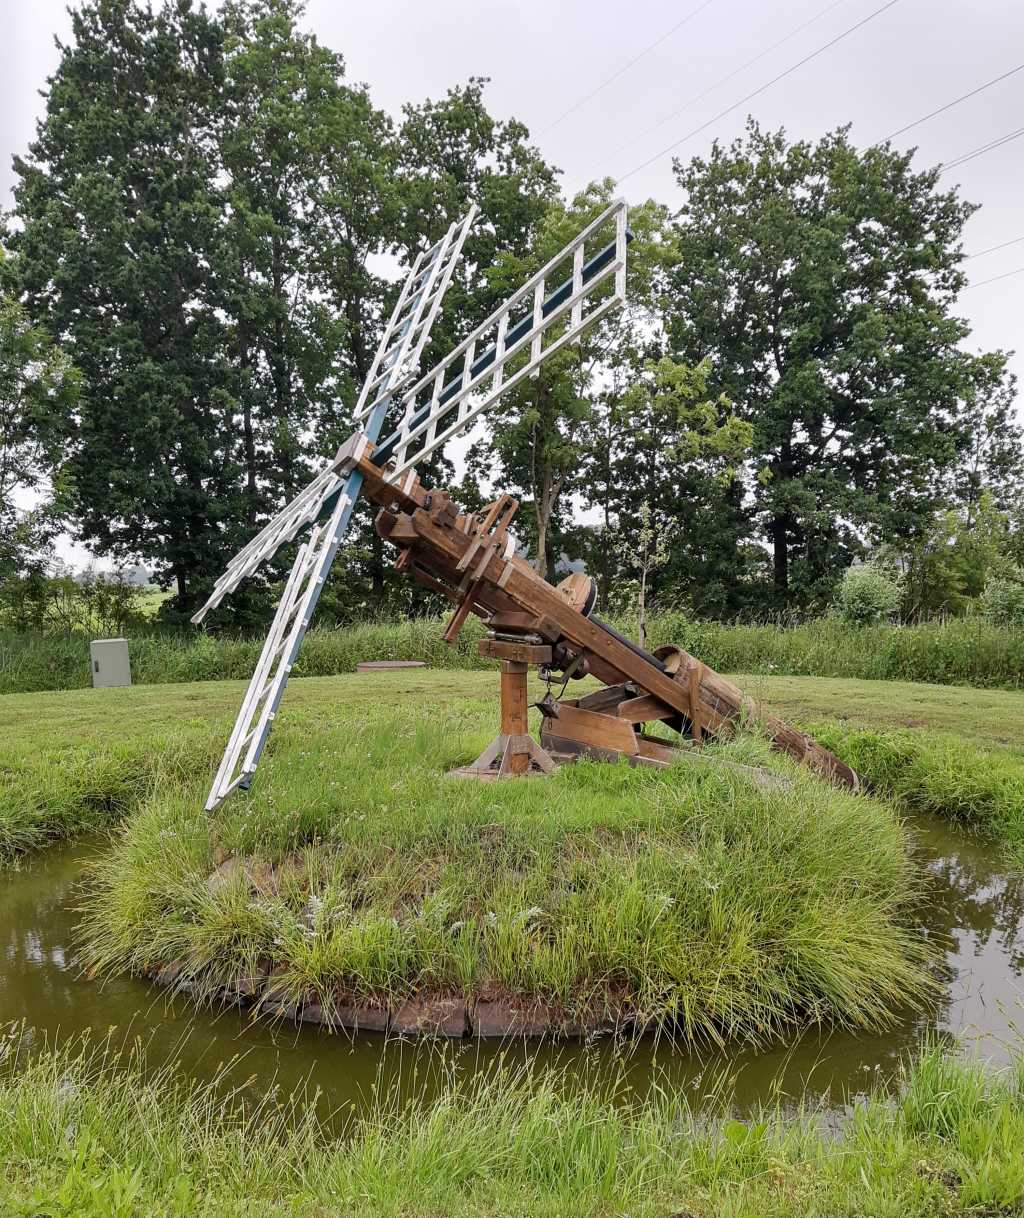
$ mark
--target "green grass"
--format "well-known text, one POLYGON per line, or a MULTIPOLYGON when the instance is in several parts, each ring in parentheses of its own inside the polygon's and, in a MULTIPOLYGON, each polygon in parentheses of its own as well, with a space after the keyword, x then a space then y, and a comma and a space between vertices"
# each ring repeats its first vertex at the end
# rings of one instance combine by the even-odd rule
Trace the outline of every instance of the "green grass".
MULTIPOLYGON (((84 928, 93 959, 107 970, 140 969, 174 960, 186 964, 185 978, 209 995, 239 972, 276 963, 278 984, 293 997, 317 995, 325 1005, 356 995, 395 1002, 414 992, 542 996, 555 1008, 674 1022, 685 1037, 767 1039, 789 1024, 822 1020, 876 1027, 924 989, 920 941, 909 932, 918 880, 903 830, 888 806, 826 787, 808 773, 774 758, 794 787, 764 792, 728 768, 633 771, 624 766, 579 765, 548 780, 484 786, 450 779, 445 771, 475 756, 496 731, 495 674, 417 671, 310 680, 293 684, 253 792, 230 801, 213 819, 200 815, 206 785, 242 690, 235 682, 13 696, 3 700, 9 728, 0 751, 4 788, 0 812, 8 853, 128 816, 127 825, 97 864, 84 928), (211 884, 212 873, 229 857, 240 861, 211 884)), ((1010 749, 976 748, 940 732, 928 735, 929 748, 957 749, 940 782, 933 759, 901 767, 871 763, 864 728, 825 726, 821 734, 842 751, 860 747, 868 779, 911 806, 934 808, 1011 839, 1021 830, 1015 807, 1023 762, 1010 749)), ((933 714, 949 727, 978 723, 996 739, 1021 715, 1018 694, 927 690, 933 714)), ((867 683, 855 706, 864 721, 922 719, 920 688, 867 683)), ((786 679, 778 688, 810 715, 846 701, 830 682, 786 679)), ((721 747, 727 756, 766 762, 760 742, 745 737, 721 747)), ((771 694, 771 678, 748 683, 758 697, 771 694)))
MULTIPOLYGON (((0 864, 48 842, 115 823, 144 799, 163 770, 185 769, 209 775, 219 756, 244 689, 242 682, 212 682, 102 690, 80 690, 4 696, 0 709, 0 864)), ((1012 692, 837 679, 740 676, 740 685, 782 714, 804 725, 839 719, 849 727, 926 730, 963 738, 962 755, 976 771, 988 768, 996 744, 1000 770, 1024 763, 1024 695, 1012 692)), ((293 713, 346 717, 396 701, 435 707, 439 716, 468 713, 480 724, 481 740, 491 731, 496 714, 496 673, 411 671, 317 679, 291 683, 279 722, 285 726, 293 713)), ((1016 820, 1012 812, 998 810, 988 818, 993 831, 1016 820)))
MULTIPOLYGON (((1024 630, 993 626, 976 617, 907 627, 852 627, 829 618, 797 626, 727 624, 693 621, 675 613, 655 615, 649 623, 651 647, 668 641, 682 645, 718 671, 775 675, 802 675, 1015 689, 1024 688, 1024 630)), ((312 630, 305 640, 294 676, 322 676, 352 672, 360 659, 419 659, 436 668, 478 669, 487 666, 475 649, 483 628, 472 618, 453 649, 442 642, 439 621, 421 620, 392 623, 369 623, 349 628, 312 630)), ((131 639, 132 674, 138 683, 164 683, 241 678, 252 671, 263 639, 155 633, 131 639)), ((86 687, 90 682, 87 638, 77 636, 0 634, 0 694, 86 687)), ((634 624, 622 621, 619 628, 632 635, 634 624)))
POLYGON ((818 739, 854 767, 876 791, 895 798, 906 808, 947 817, 987 836, 1009 843, 1020 865, 1024 866, 1024 754, 1003 750, 983 750, 957 737, 933 732, 881 731, 825 723, 808 725, 818 739))
MULTIPOLYGON (((82 926, 88 959, 102 971, 142 970, 171 961, 182 962, 190 989, 210 996, 234 977, 273 964, 277 989, 296 1001, 313 994, 324 1007, 353 996, 395 1004, 416 993, 540 998, 569 1017, 595 1010, 610 1020, 670 1023, 688 1040, 769 1039, 787 1027, 821 1021, 879 1028, 928 990, 923 941, 909 928, 919 882, 902 827, 883 804, 825 786, 807 771, 779 762, 793 785, 765 791, 729 768, 680 765, 668 771, 634 770, 622 765, 577 764, 546 780, 483 785, 453 779, 444 772, 474 757, 492 734, 493 704, 454 702, 442 711, 417 698, 404 705, 363 702, 343 715, 324 706, 297 708, 279 725, 257 789, 208 818, 197 814, 204 790, 200 781, 167 788, 136 812, 94 868, 82 926), (210 876, 227 857, 240 863, 211 883, 210 876)), ((763 744, 744 737, 720 749, 728 756, 765 761, 763 744)))
POLYGON ((743 1121, 732 1116, 721 1098, 699 1111, 685 1095, 664 1090, 644 1105, 611 1095, 612 1084, 566 1084, 560 1076, 499 1067, 466 1083, 451 1078, 431 1103, 401 1103, 380 1091, 371 1114, 337 1138, 317 1124, 309 1106, 280 1106, 272 1099, 248 1109, 225 1089, 186 1083, 169 1068, 147 1069, 141 1053, 121 1064, 107 1045, 24 1052, 24 1036, 13 1032, 0 1048, 0 1210, 11 1218, 249 1218, 322 1218, 335 1213, 361 1218, 499 1218, 726 1216, 733 1218, 973 1218, 1020 1212, 1024 1200, 1024 1068, 998 1074, 929 1049, 905 1070, 893 1097, 883 1087, 858 1102, 838 1137, 812 1109, 789 1115, 772 1106, 743 1121))

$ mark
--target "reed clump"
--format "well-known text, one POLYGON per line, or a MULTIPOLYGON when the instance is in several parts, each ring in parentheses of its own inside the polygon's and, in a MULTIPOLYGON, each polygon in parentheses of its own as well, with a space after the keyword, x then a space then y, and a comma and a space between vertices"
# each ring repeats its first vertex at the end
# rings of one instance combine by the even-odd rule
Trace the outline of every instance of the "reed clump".
POLYGON ((0 1041, 0 1209, 11 1215, 159 1215, 163 1218, 246 1218, 251 1214, 308 1218, 340 1212, 362 1218, 421 1218, 493 1215, 663 1218, 669 1214, 754 1214, 768 1218, 802 1218, 810 1213, 928 1218, 1020 1213, 1024 1198, 1024 1067, 998 1073, 931 1047, 856 1103, 838 1136, 809 1106, 792 1113, 771 1104, 739 1120, 723 1095, 699 1108, 685 1093, 659 1089, 645 1104, 615 1094, 615 1084, 571 1081, 561 1074, 502 1065, 460 1080, 451 1072, 430 1101, 389 1098, 378 1090, 368 1113, 339 1136, 330 1134, 302 1102, 245 1104, 227 1085, 189 1083, 170 1066, 152 1067, 140 1049, 124 1057, 107 1042, 28 1050, 28 1036, 14 1029, 0 1041))

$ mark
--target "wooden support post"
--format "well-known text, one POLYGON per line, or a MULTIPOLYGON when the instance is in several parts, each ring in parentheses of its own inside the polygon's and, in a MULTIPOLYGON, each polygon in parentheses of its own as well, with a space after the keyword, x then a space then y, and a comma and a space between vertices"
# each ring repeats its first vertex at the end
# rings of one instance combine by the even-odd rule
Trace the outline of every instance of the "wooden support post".
MULTIPOLYGON (((528 665, 523 662, 503 660, 501 664, 500 686, 501 694, 501 733, 513 741, 528 734, 528 665)), ((512 774, 523 774, 528 771, 530 763, 530 752, 523 750, 509 752, 507 771, 512 774)))

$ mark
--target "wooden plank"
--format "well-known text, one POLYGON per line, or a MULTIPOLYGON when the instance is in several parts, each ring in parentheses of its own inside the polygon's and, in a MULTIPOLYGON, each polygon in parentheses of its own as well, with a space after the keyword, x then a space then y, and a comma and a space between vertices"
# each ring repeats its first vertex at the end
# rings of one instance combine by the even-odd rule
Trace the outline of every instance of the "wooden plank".
MULTIPOLYGON (((501 705, 501 733, 509 738, 524 737, 528 732, 528 665, 524 662, 504 660, 501 667, 500 691, 501 705)), ((498 773, 522 774, 528 771, 530 763, 530 753, 521 749, 514 749, 510 738, 498 773)))
POLYGON ((581 708, 596 711, 606 711, 632 696, 626 685, 620 684, 618 685, 610 685, 583 696, 575 700, 574 704, 581 708))
POLYGON ((618 717, 632 723, 640 723, 652 720, 660 720, 673 717, 675 712, 658 699, 649 694, 624 700, 618 704, 616 713, 618 717))
POLYGON ((558 703, 558 716, 550 722, 550 731, 565 739, 576 740, 594 747, 623 753, 628 756, 635 755, 639 751, 635 733, 629 724, 613 716, 586 710, 564 703, 558 703))

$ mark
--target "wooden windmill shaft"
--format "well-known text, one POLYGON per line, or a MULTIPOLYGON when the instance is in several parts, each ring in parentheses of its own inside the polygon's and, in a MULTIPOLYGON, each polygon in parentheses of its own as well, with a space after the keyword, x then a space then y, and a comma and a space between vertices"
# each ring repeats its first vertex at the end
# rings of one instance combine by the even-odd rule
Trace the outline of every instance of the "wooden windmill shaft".
POLYGON ((348 457, 364 478, 363 491, 379 508, 377 531, 400 549, 395 567, 456 604, 444 637, 452 643, 471 612, 487 623, 490 636, 480 643, 481 653, 501 662, 501 735, 478 760, 473 770, 482 776, 504 776, 554 768, 550 751, 624 755, 641 764, 664 764, 672 754, 665 742, 643 736, 642 724, 662 721, 698 742, 742 719, 758 721, 776 747, 834 781, 858 791, 862 785, 856 772, 808 736, 763 710, 734 684, 680 648, 668 648, 664 657, 646 652, 592 615, 584 597, 590 581, 572 579, 558 589, 545 581, 516 553, 508 527, 519 503, 503 495, 482 514, 462 513, 445 490, 427 490, 411 470, 392 483, 393 471, 374 462, 373 444, 358 434, 349 441, 348 457), (531 664, 577 677, 590 674, 606 687, 577 700, 541 703, 544 720, 540 746, 527 733, 527 673, 531 664))

